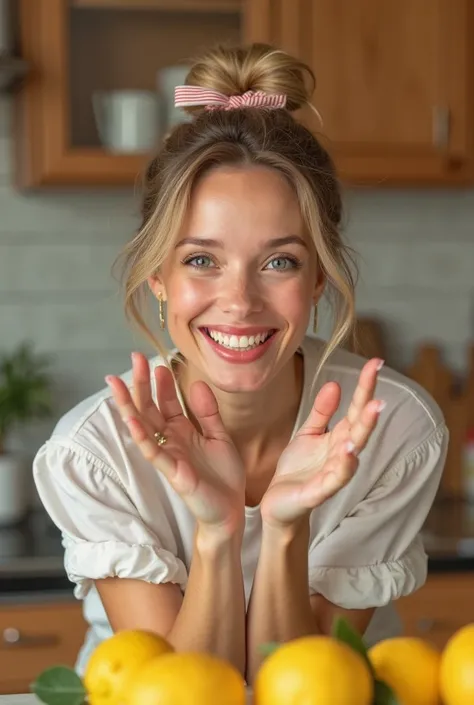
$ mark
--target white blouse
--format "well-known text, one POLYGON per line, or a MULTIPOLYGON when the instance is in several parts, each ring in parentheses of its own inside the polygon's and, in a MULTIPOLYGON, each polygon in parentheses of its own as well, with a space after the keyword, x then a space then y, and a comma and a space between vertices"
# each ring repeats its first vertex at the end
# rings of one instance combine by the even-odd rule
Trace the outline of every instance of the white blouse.
MULTIPOLYGON (((75 596, 84 601, 84 614, 91 627, 76 666, 81 674, 91 652, 97 643, 113 634, 93 581, 111 576, 143 580, 157 584, 173 581, 184 591, 191 562, 195 522, 183 502, 159 472, 141 456, 107 388, 78 404, 60 419, 50 439, 40 448, 34 462, 34 477, 42 502, 63 536, 66 572, 75 585, 75 596)), ((439 407, 421 387, 385 366, 379 374, 376 397, 388 403, 366 448, 361 452, 359 468, 349 484, 310 515, 309 590, 344 608, 378 607, 364 636, 369 644, 399 632, 399 622, 392 602, 422 586, 427 576, 427 559, 419 533, 436 494, 447 452, 448 432, 439 407)), ((316 393, 325 381, 337 381, 342 388, 342 400, 332 424, 345 415, 365 359, 343 350, 335 351, 316 380, 316 370, 323 342, 306 337, 301 348, 304 359, 304 386, 294 434, 308 417, 316 393)), ((245 508, 246 521, 241 557, 246 599, 248 604, 260 548, 261 524, 259 506, 245 508)), ((151 361, 151 367, 164 363, 159 356, 151 361)), ((122 379, 131 384, 131 370, 122 379)))

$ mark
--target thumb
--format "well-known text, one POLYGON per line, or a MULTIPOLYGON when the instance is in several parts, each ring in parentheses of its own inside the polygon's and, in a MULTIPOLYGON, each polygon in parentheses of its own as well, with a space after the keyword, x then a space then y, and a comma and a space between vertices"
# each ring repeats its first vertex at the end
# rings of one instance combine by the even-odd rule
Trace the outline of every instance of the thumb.
POLYGON ((222 439, 228 439, 228 434, 221 419, 216 398, 209 386, 205 382, 199 381, 191 385, 190 394, 190 404, 191 410, 199 423, 205 438, 222 439))
POLYGON ((339 385, 334 382, 328 382, 321 388, 316 397, 308 418, 299 431, 299 435, 320 435, 325 433, 329 422, 336 411, 339 405, 341 397, 341 390, 339 385))

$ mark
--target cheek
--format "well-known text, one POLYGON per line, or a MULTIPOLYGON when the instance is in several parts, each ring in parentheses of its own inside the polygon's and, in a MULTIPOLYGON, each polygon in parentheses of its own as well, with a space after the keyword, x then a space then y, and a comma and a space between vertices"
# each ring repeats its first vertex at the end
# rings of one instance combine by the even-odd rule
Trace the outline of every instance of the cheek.
POLYGON ((209 287, 204 280, 194 279, 183 279, 180 281, 175 281, 171 286, 167 288, 169 310, 177 317, 182 318, 187 315, 188 316, 198 312, 206 303, 210 295, 209 287))

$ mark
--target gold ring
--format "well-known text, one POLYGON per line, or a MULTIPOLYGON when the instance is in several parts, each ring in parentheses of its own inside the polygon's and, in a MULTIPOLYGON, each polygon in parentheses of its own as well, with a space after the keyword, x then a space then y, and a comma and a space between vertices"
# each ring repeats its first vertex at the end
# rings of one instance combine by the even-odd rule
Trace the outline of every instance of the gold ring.
POLYGON ((161 446, 165 444, 166 444, 167 440, 166 436, 165 436, 158 431, 154 433, 154 437, 158 445, 161 446))

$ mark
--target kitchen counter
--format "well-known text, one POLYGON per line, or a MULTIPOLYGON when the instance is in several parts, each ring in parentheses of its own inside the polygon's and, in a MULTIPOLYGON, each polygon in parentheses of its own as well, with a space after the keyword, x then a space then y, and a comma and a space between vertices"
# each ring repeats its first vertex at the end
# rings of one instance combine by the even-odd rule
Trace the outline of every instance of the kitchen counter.
POLYGON ((423 528, 423 537, 425 548, 429 557, 429 572, 455 572, 474 571, 474 505, 460 500, 446 499, 440 499, 434 505, 423 528))
POLYGON ((0 527, 0 603, 23 600, 28 601, 32 599, 36 602, 47 600, 73 599, 73 585, 68 579, 64 570, 63 551, 60 532, 42 508, 33 511, 19 524, 9 527, 0 527))

